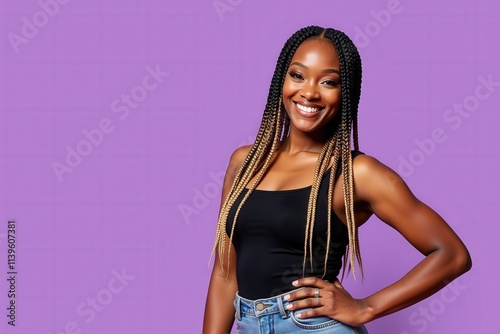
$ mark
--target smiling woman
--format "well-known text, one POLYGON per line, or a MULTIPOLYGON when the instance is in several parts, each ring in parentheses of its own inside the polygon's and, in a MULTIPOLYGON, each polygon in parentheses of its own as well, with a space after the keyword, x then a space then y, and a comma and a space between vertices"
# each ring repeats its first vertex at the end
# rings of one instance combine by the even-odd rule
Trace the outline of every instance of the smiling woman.
POLYGON ((238 333, 302 333, 312 330, 316 333, 366 333, 366 323, 414 304, 439 290, 471 267, 471 259, 463 243, 439 215, 413 195, 399 175, 373 157, 359 151, 357 124, 357 114, 361 88, 361 62, 358 51, 350 39, 339 30, 310 26, 297 31, 286 43, 278 59, 260 129, 254 144, 237 148, 230 159, 223 185, 222 200, 213 252, 215 259, 205 308, 204 333, 228 333, 236 317, 238 333), (337 279, 342 266, 356 277, 356 259, 362 275, 363 269, 358 243, 358 230, 373 214, 395 229, 426 257, 398 281, 363 299, 353 299, 337 279))

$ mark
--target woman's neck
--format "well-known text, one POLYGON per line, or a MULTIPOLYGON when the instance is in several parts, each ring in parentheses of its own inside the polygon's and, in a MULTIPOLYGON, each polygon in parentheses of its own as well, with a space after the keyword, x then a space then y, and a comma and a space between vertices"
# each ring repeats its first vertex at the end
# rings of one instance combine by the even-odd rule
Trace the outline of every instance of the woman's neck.
POLYGON ((280 144, 279 150, 288 154, 292 155, 298 153, 305 152, 309 152, 320 153, 324 146, 327 140, 324 136, 320 136, 316 134, 307 133, 301 132, 297 133, 291 129, 289 136, 280 144))

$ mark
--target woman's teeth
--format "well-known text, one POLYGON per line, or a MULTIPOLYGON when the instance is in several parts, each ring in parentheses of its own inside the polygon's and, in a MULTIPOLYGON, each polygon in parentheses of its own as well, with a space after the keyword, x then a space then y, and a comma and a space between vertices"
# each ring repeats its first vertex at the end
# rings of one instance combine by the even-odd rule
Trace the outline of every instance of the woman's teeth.
POLYGON ((308 107, 301 105, 297 103, 296 104, 298 108, 299 109, 305 112, 312 113, 318 112, 320 109, 321 108, 316 108, 308 107))

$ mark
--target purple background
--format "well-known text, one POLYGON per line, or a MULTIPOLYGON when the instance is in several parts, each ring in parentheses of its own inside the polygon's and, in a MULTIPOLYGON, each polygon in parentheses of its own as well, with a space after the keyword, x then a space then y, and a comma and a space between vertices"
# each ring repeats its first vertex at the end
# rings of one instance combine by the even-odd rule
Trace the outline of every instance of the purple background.
MULTIPOLYGON (((212 0, 160 0, 68 1, 55 6, 53 0, 6 1, 0 3, 0 305, 1 333, 200 333, 211 266, 207 266, 212 245, 220 199, 220 179, 232 151, 242 144, 248 144, 257 131, 278 54, 289 35, 302 26, 313 24, 341 29, 354 39, 362 56, 364 73, 359 117, 361 149, 401 173, 415 194, 442 215, 463 239, 473 256, 473 269, 445 290, 410 308, 367 324, 371 333, 469 333, 490 332, 497 314, 498 234, 500 230, 493 219, 499 203, 497 170, 500 166, 497 131, 500 96, 500 49, 498 45, 500 5, 493 1, 359 1, 355 4, 329 1, 257 1, 221 0, 227 11, 217 13, 212 0), (17 329, 7 325, 6 236, 8 219, 17 221, 17 329), (57 177, 53 163, 65 164, 69 149, 86 153, 71 171, 57 177), (155 81, 147 78, 148 91, 142 87, 148 68, 170 73, 155 81), (90 145, 83 132, 97 129, 102 121, 109 133, 97 134, 90 145), (122 94, 134 94, 139 102, 133 108, 120 101, 122 94), (471 111, 460 116, 449 109, 464 102, 471 111), (122 270, 129 276, 122 282, 113 278, 122 270), (481 77, 497 82, 487 90, 481 77), (90 311, 93 298, 99 311, 90 311), (433 131, 442 133, 432 140, 433 131)), ((355 297, 364 297, 395 281, 422 258, 405 240, 375 217, 360 230, 366 278, 364 284, 349 277, 344 283, 355 297)))

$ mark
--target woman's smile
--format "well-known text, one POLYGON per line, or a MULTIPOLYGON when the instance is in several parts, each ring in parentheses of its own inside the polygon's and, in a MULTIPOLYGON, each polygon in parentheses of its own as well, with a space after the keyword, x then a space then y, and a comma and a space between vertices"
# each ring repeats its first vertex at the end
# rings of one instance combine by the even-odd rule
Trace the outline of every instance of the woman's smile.
POLYGON ((318 117, 321 111, 325 110, 324 109, 323 107, 319 108, 320 107, 309 107, 303 104, 296 102, 294 102, 294 103, 296 107, 296 112, 300 114, 301 116, 309 118, 318 117))

